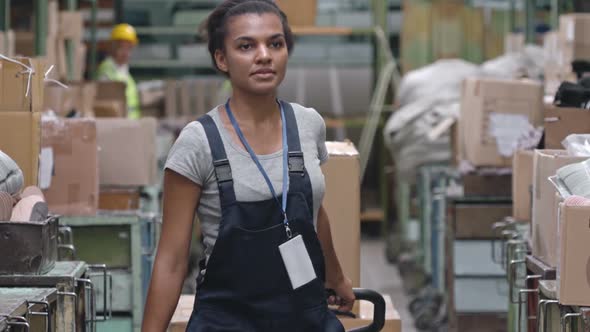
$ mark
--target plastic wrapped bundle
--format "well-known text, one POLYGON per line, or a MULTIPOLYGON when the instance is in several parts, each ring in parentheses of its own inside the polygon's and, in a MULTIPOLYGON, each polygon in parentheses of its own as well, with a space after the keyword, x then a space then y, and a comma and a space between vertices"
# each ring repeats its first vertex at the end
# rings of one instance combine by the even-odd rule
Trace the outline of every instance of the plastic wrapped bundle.
POLYGON ((5 152, 0 151, 0 191, 6 192, 13 196, 19 194, 23 188, 24 184, 24 177, 21 169, 11 157, 4 153, 5 152))

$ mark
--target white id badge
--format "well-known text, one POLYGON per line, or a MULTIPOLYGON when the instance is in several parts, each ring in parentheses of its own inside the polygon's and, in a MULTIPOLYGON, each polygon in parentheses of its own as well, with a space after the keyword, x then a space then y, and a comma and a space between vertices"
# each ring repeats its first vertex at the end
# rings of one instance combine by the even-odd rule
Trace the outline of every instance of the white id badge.
POLYGON ((298 235, 279 246, 280 252, 288 274, 293 288, 296 289, 308 283, 316 278, 316 275, 310 258, 301 235, 298 235))

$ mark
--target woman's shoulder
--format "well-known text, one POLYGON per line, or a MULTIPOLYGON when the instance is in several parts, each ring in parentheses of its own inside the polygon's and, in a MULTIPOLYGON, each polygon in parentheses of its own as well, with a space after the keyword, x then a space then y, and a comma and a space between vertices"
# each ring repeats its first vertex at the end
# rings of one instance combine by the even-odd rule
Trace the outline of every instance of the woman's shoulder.
POLYGON ((293 102, 289 102, 294 111, 296 118, 298 122, 308 124, 312 123, 316 123, 323 126, 324 121, 322 117, 316 109, 311 107, 307 107, 293 102))

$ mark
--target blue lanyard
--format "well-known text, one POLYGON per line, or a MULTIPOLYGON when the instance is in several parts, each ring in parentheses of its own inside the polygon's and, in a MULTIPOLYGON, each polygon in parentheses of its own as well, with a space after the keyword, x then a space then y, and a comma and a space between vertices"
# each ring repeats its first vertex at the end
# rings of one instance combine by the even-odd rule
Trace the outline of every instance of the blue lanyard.
POLYGON ((288 238, 293 237, 289 226, 289 222, 286 214, 287 206, 288 182, 289 182, 288 167, 288 156, 287 125, 285 119, 284 110, 282 104, 278 101, 280 109, 282 124, 282 139, 283 161, 283 177, 282 190, 283 188, 282 205, 279 201, 271 181, 267 173, 264 169, 255 153, 247 141, 236 120, 231 110, 229 99, 226 103, 226 112, 239 138, 264 178, 275 200, 280 207, 283 215, 283 220, 288 238))

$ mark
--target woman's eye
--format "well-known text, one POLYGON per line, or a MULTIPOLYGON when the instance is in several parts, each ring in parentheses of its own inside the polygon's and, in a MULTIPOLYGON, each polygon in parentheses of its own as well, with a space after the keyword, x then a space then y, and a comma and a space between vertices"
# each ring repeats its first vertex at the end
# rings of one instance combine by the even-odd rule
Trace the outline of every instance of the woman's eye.
POLYGON ((271 43, 271 47, 275 48, 279 48, 283 47, 283 42, 281 41, 277 41, 279 42, 275 42, 271 43))

